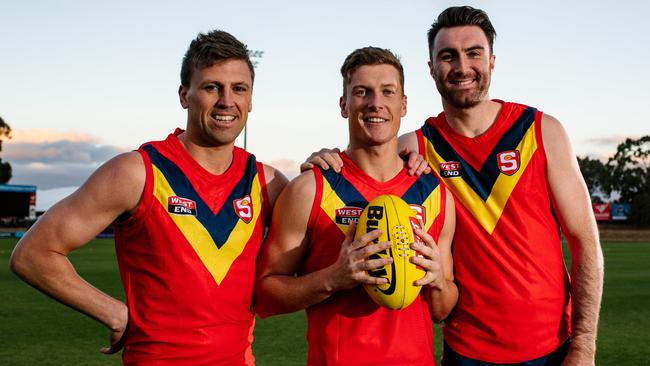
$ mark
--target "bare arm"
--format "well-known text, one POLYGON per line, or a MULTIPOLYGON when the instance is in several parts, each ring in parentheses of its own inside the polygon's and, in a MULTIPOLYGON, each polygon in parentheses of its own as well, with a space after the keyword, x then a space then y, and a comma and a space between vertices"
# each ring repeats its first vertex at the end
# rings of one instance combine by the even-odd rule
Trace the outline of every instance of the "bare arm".
POLYGON ((451 244, 454 236, 456 219, 455 214, 454 199, 446 187, 445 221, 437 242, 427 233, 421 229, 415 233, 423 239, 424 244, 414 244, 413 248, 422 254, 426 258, 413 258, 412 262, 419 265, 427 270, 425 277, 415 283, 423 286, 423 294, 429 305, 432 318, 435 322, 440 322, 447 317, 457 302, 458 296, 458 290, 454 281, 453 270, 453 260, 451 252, 451 244))
POLYGON ((288 182, 287 178, 278 170, 270 166, 264 165, 264 175, 266 180, 266 184, 270 202, 270 207, 273 207, 280 193, 284 188, 288 182))
POLYGON ((134 210, 137 206, 144 186, 145 174, 143 163, 138 153, 131 152, 112 159, 97 170, 78 190, 49 209, 26 234, 18 243, 11 256, 10 267, 20 278, 49 296, 99 321, 111 330, 111 347, 101 350, 105 353, 112 353, 118 351, 120 347, 119 342, 126 327, 128 316, 126 305, 92 286, 78 275, 67 258, 68 253, 84 245, 112 223, 121 213, 134 210))
POLYGON ((593 365, 595 361, 596 333, 602 294, 604 263, 596 224, 591 207, 588 191, 581 174, 567 135, 560 123, 552 117, 544 115, 542 122, 542 132, 547 160, 548 177, 554 209, 558 214, 563 232, 568 241, 572 257, 571 284, 572 308, 572 340, 569 352, 563 365, 593 365))
POLYGON ((416 132, 414 131, 401 135, 398 139, 398 145, 399 151, 415 152, 418 153, 418 145, 416 132))
POLYGON ((324 148, 316 152, 312 153, 300 166, 300 171, 303 172, 313 168, 314 166, 318 166, 323 169, 327 170, 331 168, 336 172, 340 172, 343 162, 338 154, 341 150, 337 148, 330 149, 324 148))
POLYGON ((390 263, 391 259, 366 260, 370 255, 387 248, 390 244, 382 243, 365 246, 380 235, 380 231, 374 231, 365 235, 358 240, 353 240, 355 226, 351 226, 342 247, 338 260, 329 267, 301 276, 296 275, 304 259, 308 245, 306 235, 309 217, 316 190, 313 172, 306 172, 287 185, 276 202, 270 231, 262 247, 259 258, 255 294, 256 310, 262 317, 296 311, 323 301, 337 291, 354 287, 362 283, 379 284, 386 280, 369 276, 366 271, 390 263))

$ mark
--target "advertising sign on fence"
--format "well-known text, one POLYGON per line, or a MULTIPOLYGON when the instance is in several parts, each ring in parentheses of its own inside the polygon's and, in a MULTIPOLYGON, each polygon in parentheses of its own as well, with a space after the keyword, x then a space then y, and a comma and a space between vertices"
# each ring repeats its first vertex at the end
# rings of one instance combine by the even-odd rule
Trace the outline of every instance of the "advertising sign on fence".
POLYGON ((612 208, 610 203, 593 203, 592 206, 595 217, 597 221, 607 221, 611 220, 611 216, 612 208))
POLYGON ((631 205, 628 203, 615 203, 613 204, 612 205, 612 220, 616 221, 620 221, 627 220, 631 209, 631 205))

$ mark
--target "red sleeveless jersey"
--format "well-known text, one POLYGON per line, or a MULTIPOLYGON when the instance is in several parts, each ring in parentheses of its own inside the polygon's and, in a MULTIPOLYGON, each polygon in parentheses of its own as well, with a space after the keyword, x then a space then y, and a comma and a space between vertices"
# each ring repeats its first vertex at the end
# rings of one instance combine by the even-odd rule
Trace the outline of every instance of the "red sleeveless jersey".
POLYGON ((455 196, 457 221, 453 247, 455 277, 459 290, 458 304, 443 328, 445 340, 453 350, 467 357, 494 363, 516 363, 537 358, 552 352, 568 337, 570 329, 570 305, 569 280, 562 256, 559 227, 552 211, 546 172, 547 159, 544 150, 541 131, 541 112, 531 107, 499 101, 502 107, 497 119, 485 133, 475 138, 465 137, 452 130, 447 124, 444 113, 429 119, 417 133, 420 151, 455 196))
POLYGON ((180 129, 165 140, 142 145, 139 150, 145 164, 146 182, 141 201, 135 214, 115 228, 116 253, 129 311, 129 322, 123 356, 124 365, 254 365, 251 348, 254 319, 251 307, 256 258, 270 211, 262 166, 252 155, 239 148, 234 148, 232 165, 221 175, 213 175, 202 168, 189 154, 177 138, 180 129))
MULTIPOLYGON (((400 310, 390 310, 379 306, 368 296, 362 286, 338 292, 322 302, 306 309, 308 322, 308 365, 408 365, 415 366, 434 365, 432 322, 427 304, 420 295, 408 308, 400 310)), ((387 182, 378 182, 367 175, 345 155, 341 154, 344 164, 341 173, 325 170, 314 169, 317 189, 308 225, 309 246, 301 274, 317 271, 334 263, 338 257, 339 251, 350 223, 357 220, 363 208, 376 196, 389 193, 400 196, 417 211, 425 224, 426 229, 436 240, 444 223, 445 191, 438 178, 433 175, 410 177, 404 169, 394 178, 387 182)))

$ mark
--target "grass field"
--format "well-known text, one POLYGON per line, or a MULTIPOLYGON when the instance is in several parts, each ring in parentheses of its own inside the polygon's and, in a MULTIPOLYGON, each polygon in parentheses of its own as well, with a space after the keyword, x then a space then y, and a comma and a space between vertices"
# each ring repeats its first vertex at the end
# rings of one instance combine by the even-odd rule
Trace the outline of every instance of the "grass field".
MULTIPOLYGON (((44 296, 19 280, 8 269, 8 258, 17 240, 0 238, 0 365, 43 365, 120 365, 120 356, 104 356, 97 351, 106 343, 107 331, 96 322, 44 296)), ((605 292, 601 314, 598 344, 598 365, 637 366, 650 364, 650 243, 603 243, 606 265, 605 292)), ((276 365, 304 365, 306 350, 304 338, 305 324, 304 312, 258 320, 254 349, 259 366, 276 365)), ((110 294, 119 298, 123 296, 111 240, 97 240, 73 253, 70 258, 79 273, 91 283, 110 294)), ((436 355, 440 354, 438 330, 436 336, 436 355)))

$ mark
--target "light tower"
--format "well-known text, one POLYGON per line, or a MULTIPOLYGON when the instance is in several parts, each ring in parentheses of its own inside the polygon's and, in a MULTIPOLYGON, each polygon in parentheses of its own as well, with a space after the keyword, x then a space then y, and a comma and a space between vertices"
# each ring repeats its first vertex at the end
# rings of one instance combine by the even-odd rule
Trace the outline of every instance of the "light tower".
MULTIPOLYGON (((249 56, 251 59, 252 64, 255 69, 259 64, 261 58, 263 57, 264 51, 260 50, 249 50, 249 56)), ((244 149, 247 150, 247 129, 248 123, 244 128, 244 149)))

